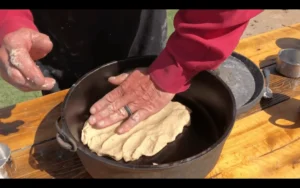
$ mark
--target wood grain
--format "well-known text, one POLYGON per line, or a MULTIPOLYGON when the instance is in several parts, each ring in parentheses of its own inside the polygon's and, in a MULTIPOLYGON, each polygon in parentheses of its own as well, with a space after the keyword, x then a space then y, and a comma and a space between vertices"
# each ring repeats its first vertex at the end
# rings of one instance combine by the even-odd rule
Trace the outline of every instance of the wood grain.
POLYGON ((54 139, 47 142, 30 147, 19 150, 12 153, 12 158, 15 167, 15 171, 12 171, 12 177, 15 178, 91 178, 82 165, 76 153, 72 153, 65 150, 60 147, 55 139, 54 139))
POLYGON ((208 177, 220 177, 233 178, 250 177, 254 178, 261 177, 300 177, 299 169, 295 167, 290 168, 294 163, 300 159, 299 147, 297 147, 300 143, 300 118, 299 114, 300 100, 300 95, 297 96, 279 104, 271 107, 263 111, 258 112, 240 120, 236 121, 233 129, 228 139, 225 144, 219 161, 215 168, 208 177), (282 169, 274 171, 277 168, 285 168, 285 170, 282 169), (287 169, 293 170, 286 174, 287 169), (282 170, 283 174, 280 173, 282 170))
POLYGON ((293 25, 282 28, 243 39, 240 42, 236 48, 235 51, 244 55, 253 61, 257 66, 262 67, 267 66, 271 64, 277 56, 280 49, 285 48, 295 48, 300 49, 300 24, 293 25))
POLYGON ((265 67, 270 69, 271 73, 270 78, 270 88, 272 89, 273 93, 273 98, 271 99, 263 99, 255 106, 247 112, 242 114, 237 118, 242 118, 246 117, 263 109, 267 108, 294 97, 300 94, 300 78, 296 79, 293 79, 282 76, 276 72, 275 67, 277 65, 272 65, 267 67, 265 67))
POLYGON ((64 90, 59 92, 32 100, 17 104, 17 105, 5 108, 0 110, 0 142, 8 144, 11 150, 15 150, 20 149, 24 147, 50 139, 54 137, 56 133, 54 126, 55 121, 59 117, 60 113, 60 109, 57 105, 61 103, 63 100, 67 91, 68 90, 64 90))
POLYGON ((300 176, 300 156, 298 151, 300 146, 300 140, 298 139, 289 144, 285 145, 278 149, 268 153, 253 160, 246 161, 230 168, 225 171, 214 176, 213 178, 297 178, 297 180, 300 176))
MULTIPOLYGON (((300 94, 294 98, 242 119, 237 121, 228 139, 225 144, 219 160, 216 166, 209 175, 208 178, 232 178, 287 177, 300 177, 300 165, 297 164, 300 162, 300 153, 298 152, 300 144, 300 118, 299 114, 300 100, 300 94)), ((12 158, 16 165, 17 169, 13 176, 17 178, 90 178, 85 170, 76 154, 68 152, 59 147, 55 139, 53 140, 27 148, 13 152, 12 158)))

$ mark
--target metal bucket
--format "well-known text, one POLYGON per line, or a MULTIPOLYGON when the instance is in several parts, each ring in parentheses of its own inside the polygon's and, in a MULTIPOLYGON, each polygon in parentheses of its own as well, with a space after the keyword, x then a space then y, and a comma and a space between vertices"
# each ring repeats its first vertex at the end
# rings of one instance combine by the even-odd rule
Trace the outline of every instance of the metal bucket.
POLYGON ((14 171, 14 167, 13 162, 11 159, 11 151, 9 147, 6 144, 0 143, 0 179, 7 179, 12 177, 12 172, 14 171))

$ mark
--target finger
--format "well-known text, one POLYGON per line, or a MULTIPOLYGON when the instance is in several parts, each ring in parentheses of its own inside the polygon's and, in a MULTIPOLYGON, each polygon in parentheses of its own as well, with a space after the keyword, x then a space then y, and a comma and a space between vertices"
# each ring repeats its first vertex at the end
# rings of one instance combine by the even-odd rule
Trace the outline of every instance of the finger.
POLYGON ((26 81, 22 74, 16 69, 9 64, 8 59, 8 55, 5 49, 4 48, 0 48, 0 73, 2 78, 6 81, 14 86, 19 86, 24 85, 26 81))
MULTIPOLYGON (((20 72, 20 71, 13 67, 8 66, 4 69, 1 69, 1 77, 6 81, 17 88, 22 91, 37 91, 42 89, 33 86, 31 81, 25 79, 23 75, 20 72), (5 70, 7 71, 2 71, 5 70)), ((42 86, 43 90, 47 90, 52 89, 55 83, 55 80, 51 78, 46 78, 45 80, 45 84, 42 86)))
POLYGON ((23 84, 25 81, 23 77, 19 72, 18 70, 13 71, 15 70, 10 70, 6 72, 1 69, 0 70, 0 74, 3 80, 4 80, 8 83, 15 87, 21 91, 28 92, 28 91, 32 91, 31 89, 27 87, 23 84), (9 76, 8 73, 14 77, 18 77, 20 78, 15 78, 14 82, 9 76), (20 76, 20 77, 18 76, 19 74, 20 76), (14 72, 16 71, 16 73, 14 72))
POLYGON ((92 115, 97 113, 102 110, 106 107, 111 103, 112 103, 116 100, 124 95, 124 90, 122 86, 119 86, 107 94, 102 98, 95 103, 94 103, 90 109, 90 112, 92 115))
POLYGON ((117 134, 123 134, 127 132, 139 123, 144 120, 150 116, 150 113, 147 111, 143 109, 136 111, 132 116, 131 116, 123 123, 121 125, 117 130, 117 134))
POLYGON ((45 84, 42 85, 42 89, 34 84, 32 84, 32 80, 26 79, 24 77, 20 72, 20 71, 13 67, 8 66, 6 69, 7 71, 7 78, 11 84, 20 89, 23 91, 33 91, 44 90, 48 90, 52 89, 55 83, 55 80, 52 78, 45 78, 45 84), (23 88, 27 88, 26 90, 23 88))
POLYGON ((7 67, 7 79, 9 83, 17 88, 22 91, 35 91, 39 89, 32 87, 31 82, 25 79, 23 75, 20 72, 20 71, 13 67, 7 67))
POLYGON ((117 76, 115 76, 109 77, 108 81, 113 84, 115 85, 119 85, 124 81, 125 81, 129 74, 127 73, 123 73, 117 76))
POLYGON ((10 80, 12 80, 15 82, 12 84, 18 88, 19 88, 23 91, 32 91, 49 90, 51 89, 55 86, 53 85, 57 82, 52 78, 45 78, 45 83, 40 87, 35 85, 32 80, 26 79, 23 76, 18 70, 14 68, 10 68, 9 70, 8 68, 8 72, 10 72, 10 80), (25 89, 26 88, 28 89, 25 89))
POLYGON ((94 125, 95 128, 104 128, 110 126, 127 118, 128 116, 128 114, 124 108, 120 108, 118 111, 111 115, 102 119, 101 120, 96 122, 94 125))
POLYGON ((40 90, 51 90, 54 86, 56 82, 55 79, 49 77, 45 77, 45 82, 42 86, 42 89, 40 90))
MULTIPOLYGON (((28 79, 29 78, 25 79, 24 77, 20 72, 20 71, 13 67, 8 67, 7 69, 8 77, 9 77, 11 81, 15 82, 13 85, 19 88, 20 88, 21 85, 23 87, 21 88, 25 88, 29 89, 25 91, 30 91, 49 90, 53 88, 56 81, 52 78, 45 78, 45 83, 40 87, 35 85, 32 80, 28 79)), ((22 90, 23 92, 23 89, 22 90)))
POLYGON ((119 109, 124 107, 127 104, 131 102, 131 98, 133 98, 129 95, 128 95, 121 97, 116 100, 113 102, 107 105, 106 107, 94 114, 96 118, 97 121, 99 121, 104 118, 112 114, 116 113, 119 109))
POLYGON ((48 36, 44 34, 40 33, 35 33, 31 35, 32 46, 30 50, 30 55, 33 60, 37 60, 45 57, 52 49, 53 48, 53 44, 48 36))
POLYGON ((33 61, 30 56, 27 50, 23 48, 18 48, 20 49, 13 49, 9 51, 8 50, 9 56, 9 63, 21 72, 24 77, 34 85, 39 88, 42 89, 42 86, 45 82, 45 78, 40 70, 33 61))
POLYGON ((13 83, 21 86, 25 86, 26 82, 25 78, 23 76, 16 68, 8 66, 6 69, 6 73, 9 81, 13 82, 13 83))
POLYGON ((53 45, 48 36, 32 30, 28 29, 20 29, 5 36, 3 40, 3 46, 6 50, 10 57, 5 57, 5 61, 9 62, 10 64, 18 69, 26 79, 30 81, 41 89, 43 84, 45 84, 45 79, 39 68, 38 68, 33 60, 41 58, 47 55, 52 49, 53 45))
MULTIPOLYGON (((108 115, 104 117, 100 114, 99 113, 91 116, 90 115, 89 122, 92 125, 94 125, 100 128, 102 127, 106 127, 112 125, 113 123, 117 123, 119 121, 124 119, 128 117, 129 114, 128 113, 125 109, 124 107, 125 105, 119 108, 119 109, 108 115)), ((136 112, 138 109, 136 105, 130 104, 131 105, 127 105, 131 112, 132 113, 136 112)))
POLYGON ((23 92, 29 92, 34 91, 32 89, 27 87, 21 86, 15 86, 17 89, 23 92))
POLYGON ((12 32, 6 35, 3 40, 3 45, 4 43, 5 48, 9 50, 23 48, 27 50, 29 52, 32 59, 35 60, 45 57, 52 49, 53 45, 49 37, 46 35, 36 31, 29 29, 22 28, 14 32, 12 32))

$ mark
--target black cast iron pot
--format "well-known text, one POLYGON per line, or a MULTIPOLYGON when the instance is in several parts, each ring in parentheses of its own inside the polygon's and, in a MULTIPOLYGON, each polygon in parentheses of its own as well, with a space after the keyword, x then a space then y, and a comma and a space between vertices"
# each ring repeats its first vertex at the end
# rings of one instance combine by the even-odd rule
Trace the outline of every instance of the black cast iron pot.
POLYGON ((223 147, 224 143, 230 132, 235 121, 236 113, 236 107, 234 98, 232 92, 222 80, 210 72, 202 72, 195 76, 191 82, 191 87, 186 91, 175 96, 174 101, 178 101, 192 109, 191 120, 191 126, 184 129, 183 133, 178 136, 175 141, 169 144, 161 151, 153 157, 142 157, 137 161, 126 163, 123 161, 115 161, 107 157, 100 157, 90 151, 87 146, 83 145, 80 139, 82 127, 89 116, 89 109, 91 105, 110 91, 115 87, 107 82, 108 77, 122 73, 127 70, 139 67, 147 67, 155 60, 156 56, 133 57, 125 60, 109 63, 94 70, 88 73, 71 87, 63 103, 60 121, 56 124, 58 133, 57 138, 60 145, 69 150, 77 153, 88 173, 94 178, 204 178, 213 168, 217 162, 223 147))

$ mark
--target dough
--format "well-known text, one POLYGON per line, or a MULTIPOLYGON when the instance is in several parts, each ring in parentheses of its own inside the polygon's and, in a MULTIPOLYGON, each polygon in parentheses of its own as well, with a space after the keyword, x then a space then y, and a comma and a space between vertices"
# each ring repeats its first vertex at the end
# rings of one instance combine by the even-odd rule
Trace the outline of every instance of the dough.
POLYGON ((178 102, 171 102, 157 113, 151 116, 137 125, 128 132, 121 135, 116 134, 115 129, 122 123, 120 122, 103 129, 95 129, 90 126, 88 122, 86 122, 82 131, 81 140, 86 145, 99 156, 109 156, 118 161, 122 159, 127 162, 136 160, 143 156, 152 156, 160 151, 169 143, 175 140, 176 136, 182 133, 184 127, 190 125, 190 110, 186 107, 178 102))

